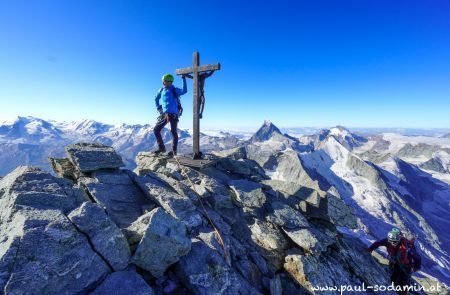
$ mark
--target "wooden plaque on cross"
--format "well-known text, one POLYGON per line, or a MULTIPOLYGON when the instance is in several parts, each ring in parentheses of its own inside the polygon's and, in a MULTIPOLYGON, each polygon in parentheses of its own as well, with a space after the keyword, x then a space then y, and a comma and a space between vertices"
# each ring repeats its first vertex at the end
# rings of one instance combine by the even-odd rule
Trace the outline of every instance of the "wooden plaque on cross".
POLYGON ((211 72, 211 73, 217 70, 220 70, 220 63, 200 66, 200 57, 199 52, 193 52, 193 64, 191 67, 176 69, 175 73, 178 75, 185 75, 193 79, 193 159, 201 159, 200 144, 199 145, 200 129, 200 94, 203 93, 201 87, 203 88, 204 84, 200 79, 206 79, 206 75, 202 76, 203 73, 211 72))

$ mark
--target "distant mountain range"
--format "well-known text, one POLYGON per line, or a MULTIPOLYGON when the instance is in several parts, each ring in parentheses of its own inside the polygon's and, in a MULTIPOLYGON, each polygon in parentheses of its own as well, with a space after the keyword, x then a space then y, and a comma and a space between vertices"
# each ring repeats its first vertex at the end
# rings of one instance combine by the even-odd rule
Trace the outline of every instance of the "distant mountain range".
MULTIPOLYGON (((226 150, 239 146, 245 147, 248 158, 257 162, 271 179, 270 185, 283 186, 279 189, 288 191, 294 188, 309 188, 318 192, 309 202, 327 195, 330 214, 337 220, 341 231, 359 237, 366 243, 384 237, 389 229, 395 226, 407 233, 417 235, 417 243, 424 258, 424 274, 433 276, 450 285, 450 218, 450 139, 442 131, 434 133, 434 137, 416 134, 411 136, 391 132, 367 135, 362 132, 355 133, 341 126, 320 130, 311 134, 289 133, 266 120, 259 130, 251 134, 228 131, 204 131, 201 136, 201 147, 204 152, 226 150), (350 210, 358 218, 357 222, 348 217, 350 210), (333 200, 343 200, 348 207, 343 207, 333 200)), ((15 120, 0 123, 0 176, 4 176, 19 165, 34 165, 49 170, 48 157, 65 157, 64 146, 74 142, 98 142, 112 146, 121 154, 128 168, 134 169, 137 152, 155 149, 155 141, 152 125, 126 125, 114 126, 90 120, 78 122, 63 122, 47 121, 31 117, 20 117, 15 120)), ((180 152, 189 154, 192 144, 192 138, 188 130, 180 130, 180 152)), ((171 140, 169 130, 163 130, 163 138, 169 145, 171 140)))
MULTIPOLYGON (((19 165, 33 165, 48 170, 48 156, 61 157, 65 155, 64 147, 68 144, 78 142, 97 142, 112 146, 121 154, 127 167, 131 169, 135 167, 135 158, 138 152, 156 149, 156 142, 152 125, 130 125, 124 124, 116 126, 102 123, 91 120, 85 120, 78 122, 65 122, 47 121, 32 117, 18 117, 17 119, 0 123, 0 176, 4 175, 13 170, 19 165)), ((201 145, 204 152, 235 147, 243 136, 222 132, 210 132, 213 135, 201 134, 201 145)), ((179 153, 188 153, 192 151, 192 139, 188 130, 179 130, 179 153)), ((168 129, 163 129, 162 134, 164 140, 169 146, 171 143, 171 136, 168 129)))
MULTIPOLYGON (((449 284, 450 280, 450 233, 447 229, 450 225, 450 207, 450 140, 445 138, 418 136, 411 137, 389 133, 364 137, 353 133, 341 126, 324 130, 317 134, 303 137, 297 140, 281 132, 271 122, 265 122, 252 138, 246 147, 250 158, 258 162, 272 179, 290 183, 292 187, 299 185, 306 186, 343 200, 351 208, 358 219, 358 225, 349 232, 367 241, 383 238, 392 227, 397 227, 409 235, 417 235, 417 243, 423 252, 425 272, 449 284)), ((351 228, 350 221, 346 219, 345 210, 340 208, 342 231, 348 233, 351 228)))

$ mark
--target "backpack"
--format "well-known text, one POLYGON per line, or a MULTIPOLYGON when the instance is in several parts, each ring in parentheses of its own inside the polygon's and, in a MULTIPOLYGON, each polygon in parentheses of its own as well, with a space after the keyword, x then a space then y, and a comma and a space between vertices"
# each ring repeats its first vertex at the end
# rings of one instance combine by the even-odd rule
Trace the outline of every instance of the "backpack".
MULTIPOLYGON (((183 110, 180 99, 176 91, 176 89, 173 85, 171 88, 173 94, 177 101, 178 107, 178 116, 181 117, 183 112, 183 110)), ((161 94, 164 88, 162 88, 159 90, 159 94, 161 94)))
POLYGON ((421 261, 416 261, 416 258, 420 260, 419 254, 417 252, 415 248, 415 238, 410 239, 402 238, 402 242, 395 255, 391 258, 393 263, 398 264, 401 269, 406 273, 409 273, 411 269, 417 266, 420 268, 421 261))

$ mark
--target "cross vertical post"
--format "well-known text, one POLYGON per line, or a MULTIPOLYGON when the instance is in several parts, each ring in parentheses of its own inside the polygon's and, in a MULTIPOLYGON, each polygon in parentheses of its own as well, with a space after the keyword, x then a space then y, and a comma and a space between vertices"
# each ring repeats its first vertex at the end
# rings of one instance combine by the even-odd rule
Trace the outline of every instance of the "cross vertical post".
POLYGON ((185 75, 193 79, 193 156, 192 154, 194 160, 201 159, 200 144, 200 115, 199 117, 200 109, 200 94, 201 92, 199 88, 203 87, 205 79, 211 75, 211 73, 217 70, 220 70, 220 63, 200 66, 200 56, 199 52, 193 52, 193 63, 192 67, 182 68, 175 71, 177 75, 185 75), (200 80, 204 82, 201 83, 202 86, 200 86, 200 80))
POLYGON ((199 92, 198 85, 199 81, 198 68, 200 63, 200 59, 199 52, 194 52, 193 55, 193 159, 199 159, 201 156, 200 152, 199 139, 200 133, 199 104, 199 92))

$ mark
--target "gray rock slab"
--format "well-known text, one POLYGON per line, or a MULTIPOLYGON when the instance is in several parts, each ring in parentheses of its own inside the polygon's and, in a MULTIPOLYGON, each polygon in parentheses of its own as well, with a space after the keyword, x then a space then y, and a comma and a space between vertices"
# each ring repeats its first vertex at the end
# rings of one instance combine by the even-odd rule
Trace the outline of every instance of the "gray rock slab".
POLYGON ((269 273, 269 271, 268 266, 266 261, 258 251, 253 251, 249 253, 249 254, 252 260, 258 268, 259 269, 261 273, 265 275, 269 273))
POLYGON ((217 232, 212 229, 208 228, 201 228, 198 234, 197 238, 204 242, 208 247, 219 253, 222 257, 226 257, 226 261, 230 261, 230 248, 231 244, 229 236, 224 234, 225 233, 220 233, 220 238, 217 232), (222 246, 220 240, 224 241, 222 246))
POLYGON ((267 199, 262 189, 262 185, 258 183, 242 179, 240 180, 233 180, 228 182, 228 184, 234 192, 236 196, 237 201, 242 207, 257 208, 262 208, 264 205, 267 199))
POLYGON ((325 220, 329 220, 328 211, 328 198, 326 193, 316 188, 316 189, 311 188, 292 181, 270 180, 266 180, 261 183, 270 186, 274 190, 280 194, 284 202, 292 207, 301 211, 307 216, 325 220))
POLYGON ((78 229, 86 235, 95 249, 111 266, 116 271, 125 269, 127 267, 131 255, 127 240, 121 231, 113 221, 108 216, 104 210, 100 205, 88 202, 84 202, 81 206, 70 213, 68 217, 78 229))
POLYGON ((259 181, 259 180, 270 179, 266 175, 263 169, 253 160, 245 159, 234 160, 230 158, 221 158, 218 162, 218 166, 223 170, 227 171, 229 174, 233 174, 238 175, 242 177, 245 177, 259 181))
POLYGON ((280 275, 277 275, 273 277, 270 282, 270 294, 273 295, 282 295, 283 293, 282 283, 280 277, 280 275))
POLYGON ((139 274, 133 271, 119 271, 111 274, 103 281, 101 285, 96 288, 90 295, 152 295, 154 294, 153 290, 144 280, 139 274))
POLYGON ((254 220, 254 223, 249 225, 249 228, 251 232, 251 240, 258 246, 262 256, 267 260, 269 269, 271 271, 274 273, 282 268, 284 260, 284 255, 285 251, 289 246, 289 241, 285 238, 283 234, 278 228, 278 227, 269 222, 262 221, 258 220, 254 220))
POLYGON ((166 183, 152 174, 148 174, 144 176, 135 176, 134 179, 147 196, 149 198, 161 206, 167 212, 174 217, 184 222, 188 228, 192 228, 201 225, 202 219, 195 206, 189 197, 179 194, 166 183))
POLYGON ((193 240, 191 250, 189 254, 181 258, 179 262, 175 266, 176 273, 193 294, 260 294, 260 292, 251 286, 244 278, 228 265, 220 254, 210 248, 201 241, 197 240, 193 240))
POLYGON ((66 153, 68 157, 77 169, 82 172, 90 172, 95 171, 101 169, 116 169, 124 166, 121 156, 117 154, 113 148, 102 144, 96 143, 75 143, 77 144, 68 145, 66 148, 66 153))
POLYGON ((148 212, 141 216, 129 226, 125 228, 122 229, 122 230, 124 234, 127 239, 130 246, 133 251, 136 249, 139 243, 144 235, 149 223, 152 212, 148 212))
MULTIPOLYGON (((194 191, 191 187, 183 182, 167 176, 158 173, 156 174, 150 174, 158 178, 161 180, 177 193, 180 195, 184 197, 188 197, 193 203, 193 204, 197 204, 198 202, 198 190, 194 191)), ((199 186, 195 184, 196 188, 199 186)))
POLYGON ((0 209, 1 207, 0 218, 3 212, 7 212, 18 206, 24 206, 42 209, 58 209, 64 212, 70 211, 74 209, 87 199, 86 195, 79 189, 73 187, 71 182, 67 180, 54 177, 49 173, 33 167, 22 166, 17 168, 12 172, 0 180, 0 209))
POLYGON ((208 222, 212 221, 214 225, 222 235, 230 235, 231 233, 231 228, 229 224, 225 222, 221 216, 216 212, 210 208, 206 206, 203 208, 206 209, 201 211, 205 217, 209 219, 208 222))
POLYGON ((51 165, 53 170, 59 177, 66 178, 72 180, 76 180, 80 175, 80 174, 72 163, 68 158, 49 158, 49 161, 51 165))
POLYGON ((14 213, 9 222, 0 224, 0 238, 2 242, 0 248, 0 289, 7 294, 24 294, 24 290, 29 290, 36 294, 76 294, 85 292, 97 284, 109 273, 110 269, 103 259, 93 250, 85 236, 79 232, 64 214, 59 210, 39 210, 28 208, 14 213), (2 254, 6 252, 6 257, 2 254))
POLYGON ((161 277, 169 266, 177 262, 183 256, 190 252, 191 246, 191 242, 186 233, 186 229, 185 225, 167 213, 161 208, 156 208, 150 212, 148 227, 132 259, 133 263, 142 268, 148 271, 155 277, 161 277))
POLYGON ((147 211, 149 211, 156 205, 151 200, 147 198, 139 187, 135 185, 128 175, 127 171, 122 170, 117 172, 96 172, 94 178, 87 177, 83 177, 79 179, 80 184, 86 187, 93 199, 103 207, 105 208, 110 218, 121 228, 127 227, 147 211))
POLYGON ((167 162, 168 158, 163 156, 156 156, 154 153, 150 152, 140 152, 136 157, 136 162, 137 166, 136 170, 135 170, 138 175, 144 175, 150 172, 155 172, 158 168, 163 167, 167 164, 167 162))
POLYGON ((239 147, 227 150, 217 151, 212 152, 212 154, 221 157, 225 157, 230 158, 234 160, 245 159, 247 158, 247 155, 246 148, 243 146, 239 147))
POLYGON ((334 239, 314 228, 310 228, 292 229, 283 228, 283 230, 290 239, 299 246, 305 251, 311 253, 320 253, 326 250, 328 246, 334 243, 334 239))
POLYGON ((236 267, 239 272, 242 276, 244 278, 256 289, 257 289, 261 290, 262 282, 262 277, 261 272, 260 272, 258 267, 254 263, 249 260, 245 259, 243 259, 235 262, 236 267))
POLYGON ((267 220, 280 226, 291 229, 309 227, 309 224, 305 217, 298 211, 287 205, 281 202, 275 202, 270 203, 270 207, 272 208, 272 212, 268 213, 267 220))
POLYGON ((318 207, 321 199, 325 194, 316 190, 312 188, 307 187, 295 182, 286 181, 278 180, 265 180, 261 182, 270 186, 277 191, 281 192, 285 198, 296 198, 297 202, 301 200, 308 202, 310 205, 318 207))
POLYGON ((333 223, 337 225, 346 227, 351 228, 357 228, 357 219, 354 213, 354 209, 347 205, 342 199, 330 194, 327 195, 328 201, 328 214, 333 223))

